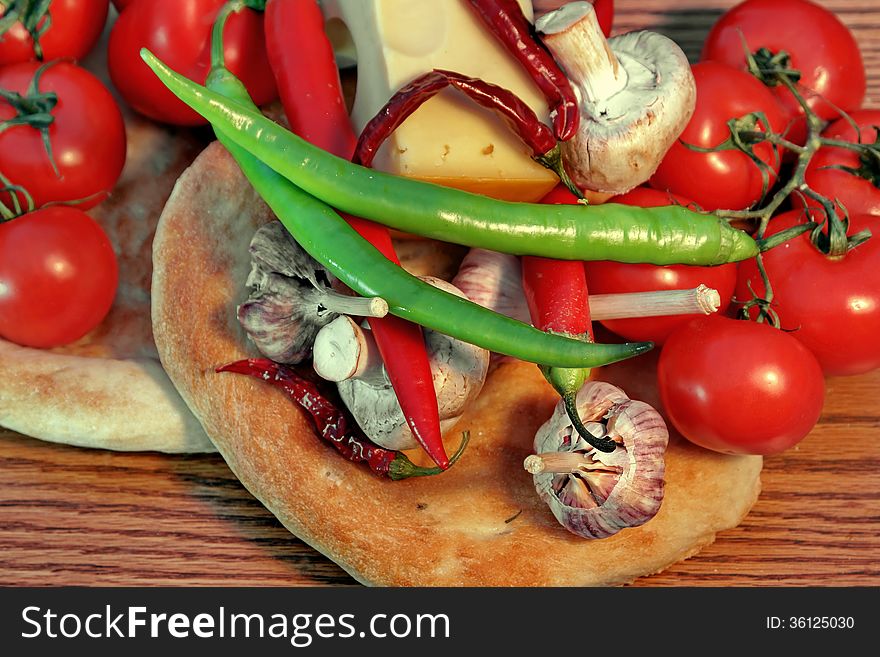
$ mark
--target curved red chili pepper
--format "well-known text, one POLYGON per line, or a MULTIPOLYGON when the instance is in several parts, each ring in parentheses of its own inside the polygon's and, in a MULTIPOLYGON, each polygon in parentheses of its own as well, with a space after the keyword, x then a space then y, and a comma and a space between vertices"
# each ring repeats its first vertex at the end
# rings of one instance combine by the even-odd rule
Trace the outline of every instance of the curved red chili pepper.
MULTIPOLYGON (((310 381, 291 367, 266 359, 248 359, 234 362, 217 368, 217 373, 228 372, 242 374, 260 379, 285 392, 287 396, 309 414, 321 438, 330 444, 349 461, 366 463, 374 473, 396 480, 419 476, 438 474, 443 470, 439 468, 427 468, 414 465, 404 453, 380 447, 368 440, 354 422, 330 397, 330 393, 321 389, 318 382, 310 381)), ((460 447, 450 460, 450 466, 460 457, 468 441, 468 434, 464 433, 460 447)))
MULTIPOLYGON (((593 336, 586 276, 583 263, 578 261, 564 261, 540 257, 522 256, 522 283, 532 322, 539 329, 593 341, 593 336)), ((588 377, 590 371, 567 368, 542 368, 544 375, 561 396, 573 425, 586 441, 601 451, 612 451, 614 447, 613 441, 597 439, 590 434, 583 425, 577 411, 576 396, 583 383, 588 377)), ((559 185, 541 200, 546 204, 574 204, 581 200, 564 186, 559 185)))
POLYGON ((475 13, 498 40, 518 61, 539 87, 550 105, 551 112, 556 114, 553 118, 555 133, 559 141, 567 141, 577 133, 580 117, 577 97, 568 79, 550 54, 534 36, 533 29, 516 0, 468 0, 475 13))
MULTIPOLYGON (((268 53, 284 108, 292 130, 311 142, 341 157, 352 157, 356 140, 343 100, 340 81, 331 45, 324 32, 324 19, 316 0, 269 0, 266 5, 265 26, 268 53)), ((446 469, 450 463, 442 442, 438 409, 432 374, 420 327, 395 317, 369 320, 393 388, 414 437, 439 467, 446 469)), ((388 229, 360 218, 343 215, 358 232, 390 260, 399 264, 388 229)))
POLYGON ((557 142, 551 130, 543 124, 529 106, 512 92, 502 87, 452 71, 436 69, 420 76, 397 91, 376 116, 367 123, 356 144, 353 162, 369 167, 382 144, 403 122, 425 102, 448 86, 457 89, 481 106, 492 111, 502 119, 532 151, 534 158, 544 158, 556 148, 557 142))

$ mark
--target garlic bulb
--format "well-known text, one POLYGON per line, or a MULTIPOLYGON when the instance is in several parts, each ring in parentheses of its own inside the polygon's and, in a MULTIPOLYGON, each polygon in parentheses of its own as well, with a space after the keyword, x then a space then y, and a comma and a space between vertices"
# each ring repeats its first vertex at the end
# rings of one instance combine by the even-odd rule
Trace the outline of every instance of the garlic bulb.
POLYGON ((658 512, 663 498, 665 465, 663 457, 668 441, 668 432, 664 421, 658 412, 646 403, 629 399, 621 389, 604 382, 588 381, 577 394, 577 408, 588 430, 597 437, 613 439, 618 447, 610 454, 597 451, 575 432, 561 402, 557 406, 552 416, 537 432, 534 443, 536 453, 525 460, 524 468, 533 475, 536 489, 561 524, 573 533, 586 538, 606 538, 625 528, 644 524, 658 512))
POLYGON ((366 299, 337 293, 332 286, 336 280, 333 275, 304 251, 278 220, 259 227, 250 244, 251 268, 246 284, 251 290, 248 300, 238 307, 237 315, 239 322, 262 354, 276 362, 295 364, 310 356, 317 332, 341 313, 379 318, 389 312, 385 300, 376 298, 366 299))

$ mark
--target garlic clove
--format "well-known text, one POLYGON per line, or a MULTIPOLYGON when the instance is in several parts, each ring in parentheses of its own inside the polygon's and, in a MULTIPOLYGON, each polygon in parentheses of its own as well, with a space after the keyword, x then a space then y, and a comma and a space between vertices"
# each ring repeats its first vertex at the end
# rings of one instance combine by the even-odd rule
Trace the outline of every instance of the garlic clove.
POLYGON ((370 299, 340 294, 332 288, 335 278, 305 252, 278 220, 260 226, 250 242, 251 268, 246 284, 251 290, 247 301, 238 308, 237 314, 240 324, 263 355, 279 363, 296 364, 310 356, 317 332, 342 312, 361 316, 380 317, 388 313, 388 304, 383 299, 375 298, 370 299))
POLYGON ((296 364, 307 358, 311 351, 316 334, 321 327, 333 319, 334 315, 314 313, 310 315, 304 288, 297 280, 267 272, 263 277, 260 290, 252 294, 249 300, 239 306, 237 312, 238 320, 256 346, 263 355, 279 363, 296 364))
POLYGON ((326 282, 327 288, 334 277, 323 266, 308 255, 278 220, 263 225, 255 233, 248 248, 252 258, 252 268, 258 268, 263 271, 270 272, 289 278, 305 280, 311 283, 312 287, 319 287, 319 278, 326 282))

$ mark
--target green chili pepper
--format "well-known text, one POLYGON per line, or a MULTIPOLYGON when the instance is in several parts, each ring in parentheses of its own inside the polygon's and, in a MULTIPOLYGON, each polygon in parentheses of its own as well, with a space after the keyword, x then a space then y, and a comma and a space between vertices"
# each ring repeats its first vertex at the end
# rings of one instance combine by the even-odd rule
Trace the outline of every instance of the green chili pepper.
POLYGON ((407 232, 455 243, 521 255, 531 255, 570 260, 612 260, 631 263, 713 265, 742 260, 757 255, 759 249, 752 238, 713 215, 697 213, 683 207, 639 208, 612 204, 590 207, 575 205, 544 205, 507 202, 360 167, 311 145, 246 105, 232 101, 176 74, 145 49, 141 51, 144 60, 171 91, 235 142, 303 190, 338 209, 407 232))
MULTIPOLYGON (((653 347, 652 343, 593 344, 546 333, 429 285, 391 262, 370 245, 329 206, 304 192, 239 146, 221 129, 214 125, 216 134, 233 156, 247 178, 291 234, 307 252, 353 290, 363 296, 385 298, 392 314, 486 349, 535 363, 568 367, 596 367, 644 353, 653 347)), ((209 80, 210 86, 230 96, 244 99, 247 92, 239 80, 225 69, 214 69, 209 80)))

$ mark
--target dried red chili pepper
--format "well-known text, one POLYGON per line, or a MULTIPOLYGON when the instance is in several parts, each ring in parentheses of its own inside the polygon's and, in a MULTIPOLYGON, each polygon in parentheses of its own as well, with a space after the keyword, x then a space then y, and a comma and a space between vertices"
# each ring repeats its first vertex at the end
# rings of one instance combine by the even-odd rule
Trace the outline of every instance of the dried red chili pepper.
POLYGON ((557 141, 548 127, 544 125, 530 107, 509 90, 482 80, 446 70, 436 69, 420 76, 400 89, 364 128, 355 148, 353 162, 369 167, 381 145, 403 122, 425 102, 448 86, 459 90, 481 106, 496 113, 519 137, 532 151, 534 157, 543 157, 557 146, 557 141))
MULTIPOLYGON (((242 374, 261 379, 285 392, 287 396, 309 414, 321 438, 329 443, 349 461, 366 463, 374 473, 395 480, 439 474, 444 471, 440 467, 429 468, 415 465, 404 453, 380 447, 369 441, 347 414, 331 401, 326 392, 321 390, 317 384, 303 377, 292 368, 267 359, 245 359, 216 368, 217 373, 229 372, 242 374)), ((464 432, 460 446, 449 462, 450 467, 459 459, 469 441, 469 435, 464 432)))
MULTIPOLYGON (((356 140, 343 100, 340 80, 331 45, 324 31, 324 19, 316 0, 269 0, 266 5, 265 30, 270 61, 285 111, 292 130, 307 140, 341 157, 352 157, 356 140)), ((413 435, 429 456, 442 468, 447 468, 450 462, 443 446, 437 402, 430 365, 420 327, 396 317, 368 320, 394 390, 413 435)), ((363 219, 343 214, 351 226, 392 262, 399 263, 387 228, 363 219)))
MULTIPOLYGON (((532 322, 539 329, 592 341, 592 330, 587 282, 583 263, 578 261, 564 261, 540 257, 522 256, 522 283, 532 322)), ((575 429, 589 444, 600 451, 609 452, 614 450, 614 442, 606 439, 594 437, 583 424, 577 410, 576 398, 579 390, 589 376, 589 369, 542 367, 544 375, 562 397, 568 415, 575 429)), ((580 199, 563 186, 558 186, 541 200, 546 204, 577 204, 580 199)))
POLYGON ((499 41, 518 61, 539 87, 550 105, 556 137, 561 141, 567 141, 575 135, 579 127, 580 113, 576 95, 568 79, 550 54, 536 38, 533 29, 516 0, 468 0, 476 14, 499 41))
POLYGON ((420 76, 398 90, 367 124, 358 139, 352 161, 369 167, 382 144, 402 123, 424 103, 448 86, 457 89, 481 106, 496 113, 531 150, 533 159, 557 174, 567 187, 572 185, 563 167, 560 148, 551 130, 543 124, 531 108, 511 91, 497 85, 451 71, 436 69, 420 76))

